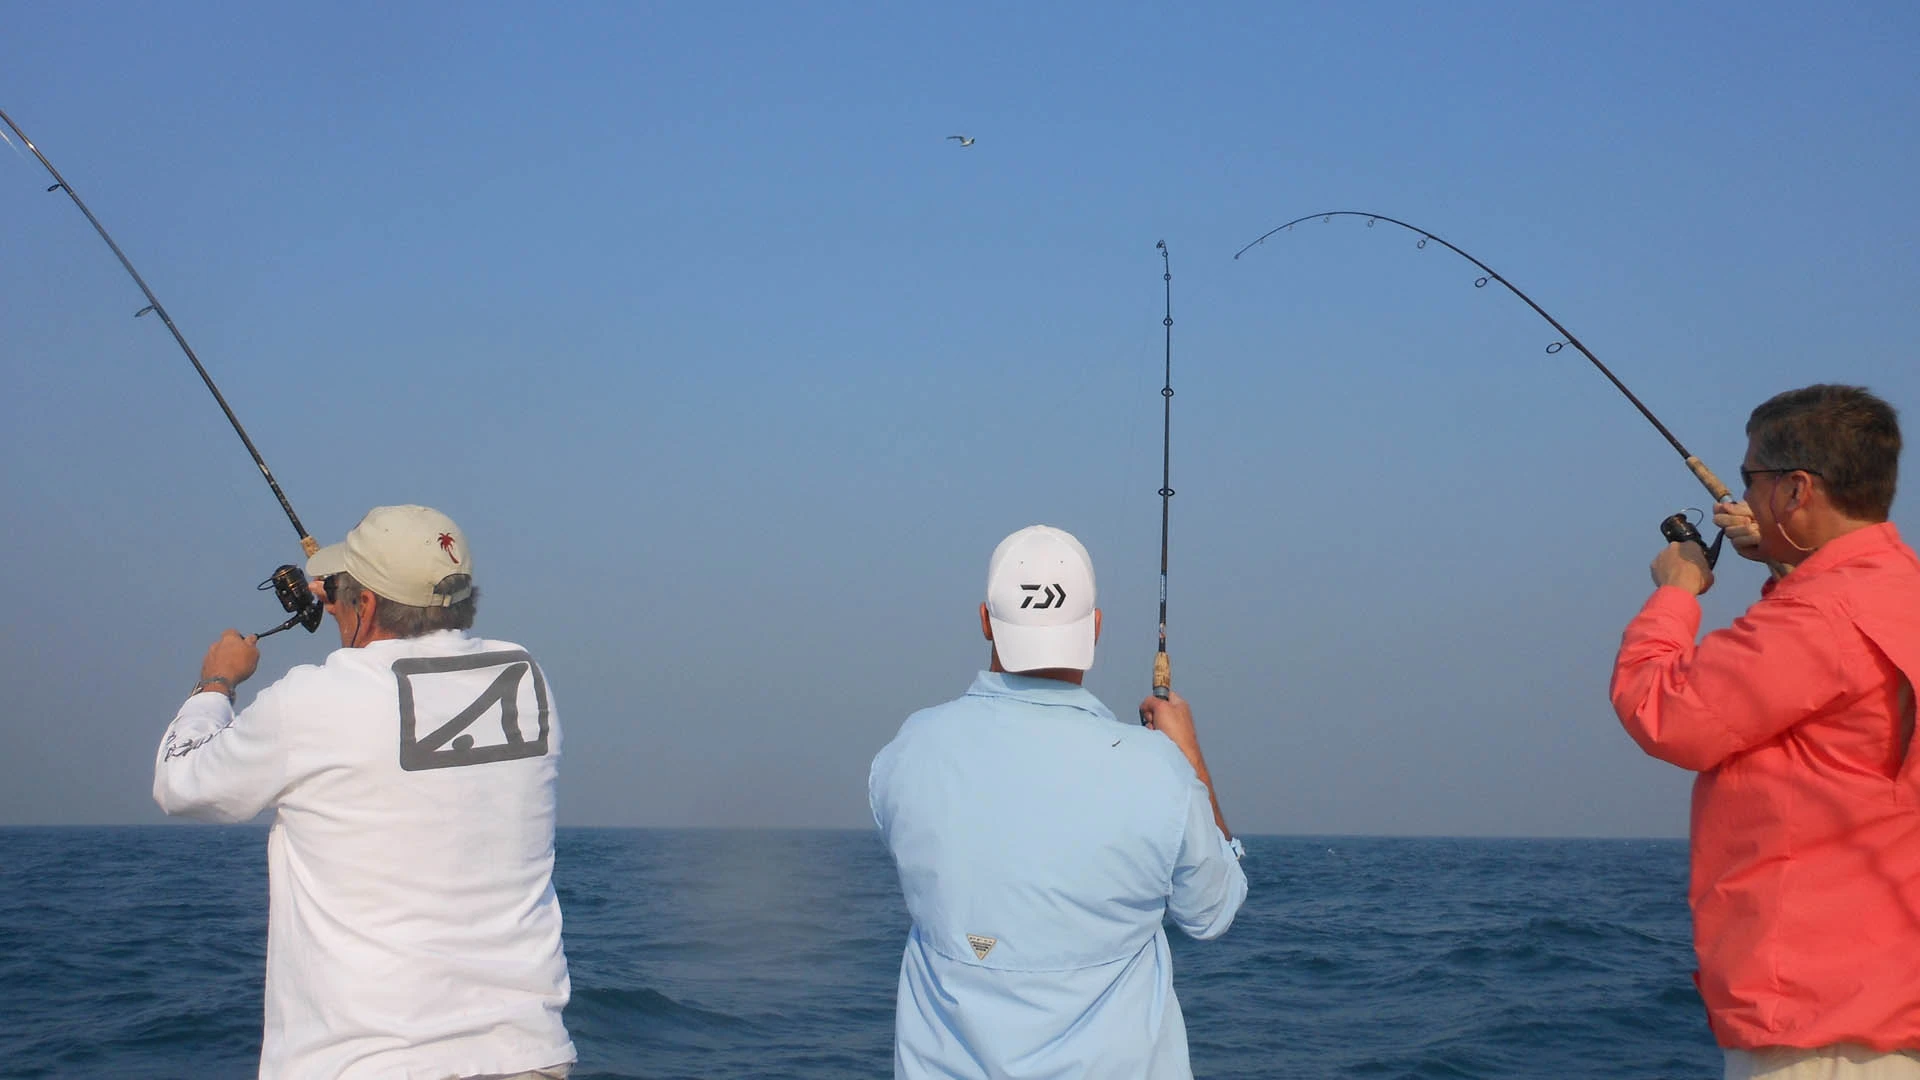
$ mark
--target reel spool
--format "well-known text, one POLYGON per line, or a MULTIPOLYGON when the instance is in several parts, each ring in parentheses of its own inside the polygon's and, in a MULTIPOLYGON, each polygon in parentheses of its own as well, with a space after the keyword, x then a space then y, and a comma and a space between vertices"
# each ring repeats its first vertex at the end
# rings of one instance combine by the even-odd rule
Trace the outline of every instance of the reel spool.
POLYGON ((1661 521, 1660 532, 1665 539, 1673 543, 1693 543, 1699 545, 1705 554, 1708 566, 1711 570, 1717 562, 1725 535, 1724 529, 1709 546, 1684 510, 1661 521))
POLYGON ((304 571, 296 565, 286 564, 277 568, 270 577, 257 586, 258 591, 273 591, 285 611, 291 613, 291 617, 278 626, 258 634, 257 638, 264 638, 301 624, 309 633, 316 632, 325 611, 313 593, 304 571))

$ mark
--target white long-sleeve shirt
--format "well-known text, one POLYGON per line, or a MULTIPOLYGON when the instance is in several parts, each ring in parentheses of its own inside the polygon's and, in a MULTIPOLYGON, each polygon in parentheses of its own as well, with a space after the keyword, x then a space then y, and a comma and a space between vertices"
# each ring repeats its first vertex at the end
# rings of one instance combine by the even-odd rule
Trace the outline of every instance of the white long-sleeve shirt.
POLYGON ((538 666, 518 645, 443 631, 334 651, 322 666, 296 666, 236 716, 226 696, 209 692, 190 697, 166 730, 155 762, 154 798, 165 812, 218 822, 242 822, 269 808, 276 812, 268 843, 270 907, 261 1075, 262 1079, 427 1078, 513 1073, 569 1062, 575 1055, 560 1016, 571 992, 561 938, 561 915, 551 881, 560 726, 538 666))

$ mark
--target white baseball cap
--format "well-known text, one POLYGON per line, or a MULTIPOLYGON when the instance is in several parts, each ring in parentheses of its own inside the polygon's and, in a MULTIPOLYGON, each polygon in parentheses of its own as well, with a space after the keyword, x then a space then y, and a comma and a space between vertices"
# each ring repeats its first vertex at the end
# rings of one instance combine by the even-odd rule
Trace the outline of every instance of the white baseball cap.
POLYGON ((1013 533, 1000 542, 990 558, 987 586, 988 617, 1001 667, 1008 672, 1065 669, 1084 671, 1092 666, 1095 648, 1096 579, 1086 548, 1070 533, 1045 525, 1033 525, 1013 533))
POLYGON ((343 542, 324 547, 307 561, 307 575, 315 580, 344 570, 374 594, 400 604, 417 607, 446 607, 466 599, 472 592, 471 582, 453 593, 439 594, 434 590, 444 578, 457 574, 473 575, 472 557, 463 534, 452 520, 439 511, 415 505, 377 507, 369 511, 343 542))

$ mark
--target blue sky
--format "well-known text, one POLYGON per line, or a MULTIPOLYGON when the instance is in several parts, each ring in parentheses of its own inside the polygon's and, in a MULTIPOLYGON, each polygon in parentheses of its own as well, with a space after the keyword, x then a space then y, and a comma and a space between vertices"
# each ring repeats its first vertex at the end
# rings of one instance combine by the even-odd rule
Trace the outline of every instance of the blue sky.
MULTIPOLYGON (((1107 630, 1089 685, 1124 716, 1147 688, 1157 595, 1162 238, 1172 251, 1176 326, 1170 645, 1231 821, 1243 832, 1680 835, 1688 775, 1642 757, 1613 721, 1604 694, 1617 633, 1644 597, 1658 519, 1705 497, 1647 423, 1535 315, 1446 251, 1353 219, 1304 225, 1234 260, 1234 251, 1280 221, 1328 208, 1380 211, 1433 230, 1499 269, 1581 337, 1712 467, 1733 476, 1747 410, 1775 391, 1822 380, 1868 384, 1916 422, 1920 230, 1909 211, 1920 142, 1920 19, 1908 5, 1097 6, 351 5, 322 8, 21 6, 0 39, 0 103, 55 162, 144 274, 233 403, 310 529, 332 541, 373 504, 422 501, 450 512, 471 536, 485 596, 480 629, 530 646, 548 672, 568 735, 564 824, 862 826, 866 764, 910 710, 957 695, 986 657, 974 616, 994 542, 1036 520, 1074 530, 1095 555, 1107 630)), ((106 248, 31 159, 0 149, 1 584, 14 751, 0 759, 0 823, 148 822, 152 746, 220 628, 270 626, 278 609, 250 587, 297 551, 292 531, 191 369, 106 248)), ((1734 564, 1707 600, 1709 622, 1724 625, 1756 594, 1760 569, 1734 564)), ((261 678, 326 655, 326 632, 268 641, 261 678)), ((1894 520, 1920 535, 1907 496, 1894 520)))

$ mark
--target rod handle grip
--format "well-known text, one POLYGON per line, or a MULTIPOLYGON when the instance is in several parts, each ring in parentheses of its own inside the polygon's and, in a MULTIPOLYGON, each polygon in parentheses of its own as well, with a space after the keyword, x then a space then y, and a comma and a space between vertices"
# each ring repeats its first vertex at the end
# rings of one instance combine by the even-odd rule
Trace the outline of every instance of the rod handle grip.
POLYGON ((1160 651, 1156 655, 1153 668, 1153 696, 1164 700, 1168 698, 1171 684, 1170 661, 1168 654, 1164 651, 1160 651))
POLYGON ((1688 467, 1716 502, 1731 500, 1733 496, 1729 488, 1696 456, 1689 456, 1684 460, 1688 467))
MULTIPOLYGON (((1730 490, 1708 467, 1695 456, 1689 456, 1684 460, 1689 468, 1712 496, 1716 502, 1733 501, 1733 496, 1730 490)), ((1766 563, 1775 581, 1785 577, 1790 568, 1769 559, 1766 563)))
POLYGON ((304 535, 299 539, 302 549, 306 556, 310 558, 316 554, 320 548, 320 544, 314 538, 309 535, 304 535))

